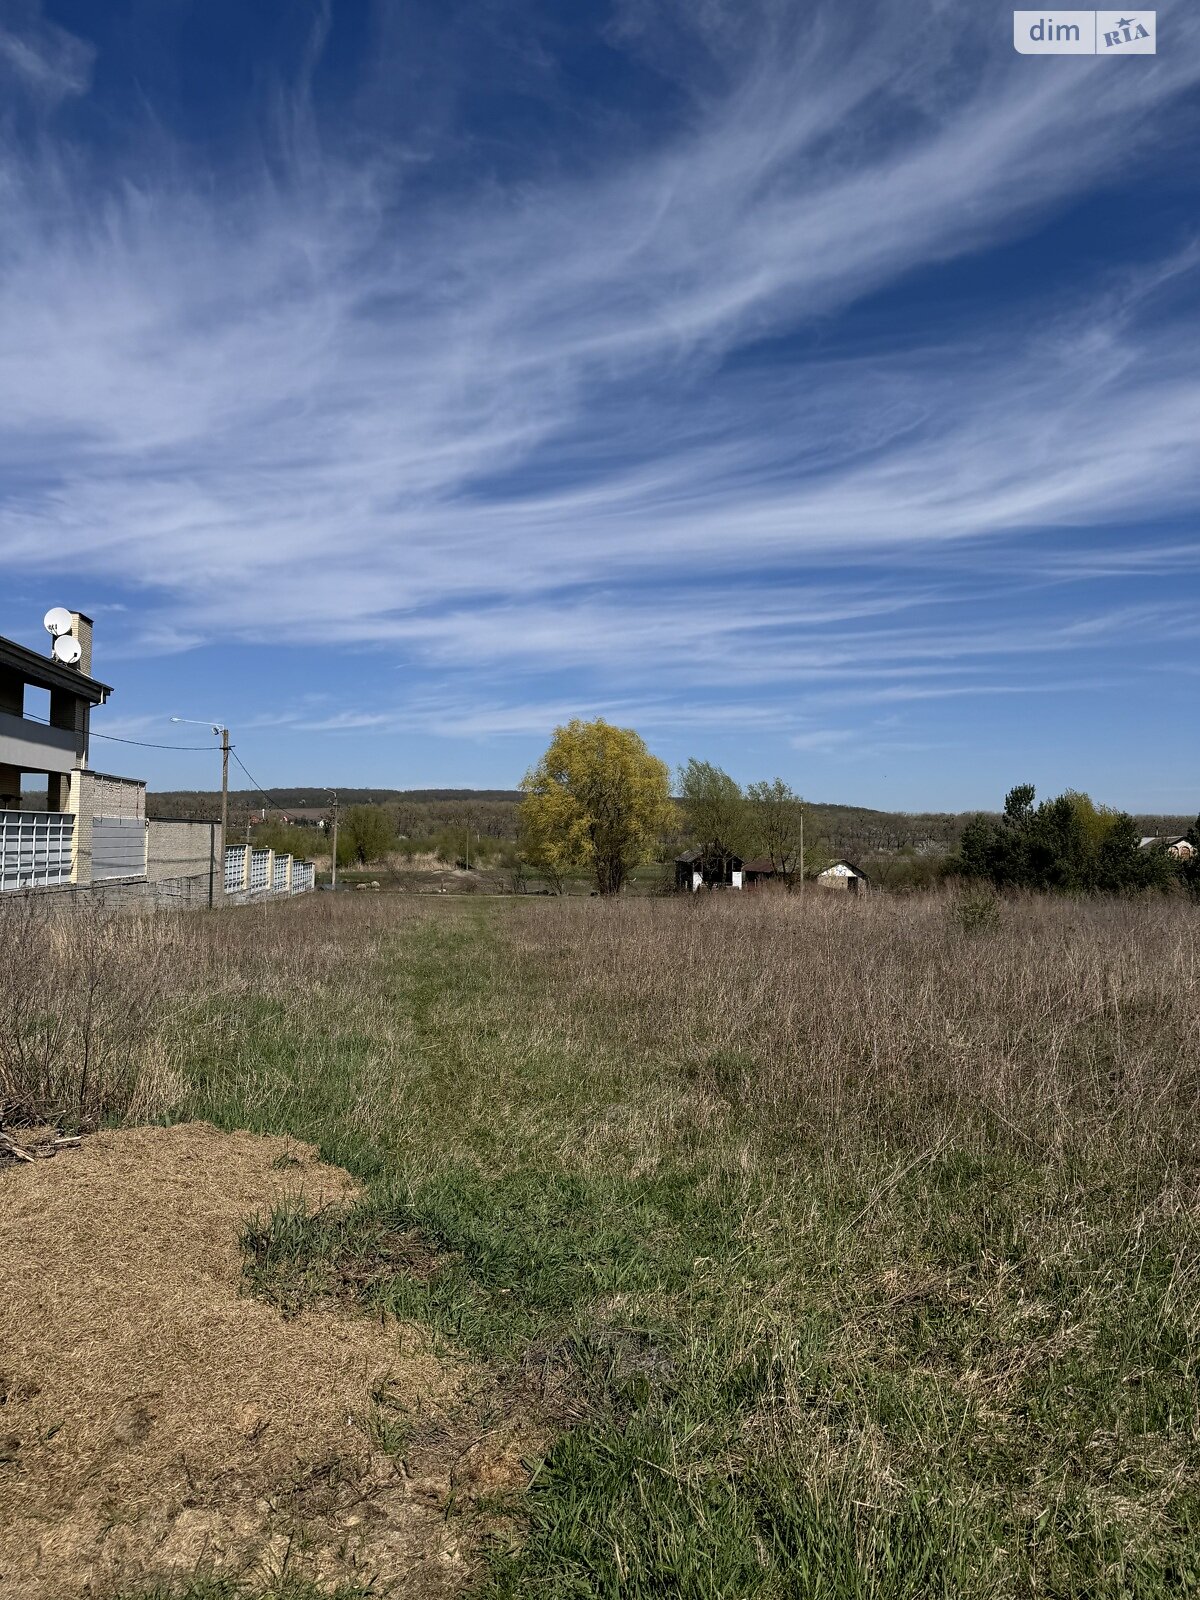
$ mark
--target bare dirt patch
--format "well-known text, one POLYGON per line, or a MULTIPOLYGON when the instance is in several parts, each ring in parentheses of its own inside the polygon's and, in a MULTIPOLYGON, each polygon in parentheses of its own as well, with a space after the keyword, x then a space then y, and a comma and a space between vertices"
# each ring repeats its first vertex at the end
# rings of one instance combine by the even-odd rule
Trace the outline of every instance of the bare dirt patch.
POLYGON ((52 1600, 95 1595, 198 1569, 244 1573, 299 1570, 328 1585, 355 1579, 419 1599, 459 1593, 472 1573, 471 1524, 447 1511, 521 1481, 519 1428, 511 1417, 493 1428, 487 1375, 438 1347, 424 1330, 331 1307, 306 1310, 291 1318, 241 1292, 240 1230, 247 1216, 292 1195, 318 1205, 352 1197, 351 1180, 304 1144, 195 1125, 104 1132, 52 1160, 8 1166, 0 1175, 0 1595, 6 1600, 52 1600))

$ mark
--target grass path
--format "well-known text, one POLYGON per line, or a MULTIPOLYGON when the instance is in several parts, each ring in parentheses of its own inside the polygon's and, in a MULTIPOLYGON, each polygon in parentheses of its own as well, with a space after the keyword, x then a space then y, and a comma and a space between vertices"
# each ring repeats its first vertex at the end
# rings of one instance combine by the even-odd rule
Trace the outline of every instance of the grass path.
POLYGON ((310 1140, 366 1183, 369 1199, 349 1215, 281 1213, 255 1242, 259 1289, 280 1296, 319 1293, 334 1260, 378 1261, 397 1231, 419 1230, 438 1263, 431 1274, 374 1274, 366 1298, 429 1324, 507 1371, 570 1373, 562 1430, 525 1495, 519 1543, 493 1552, 484 1592, 499 1597, 871 1600, 935 1597, 1105 1596, 1163 1600, 1200 1589, 1200 1501, 1196 1481, 1196 1331, 1181 1292, 1180 1264, 1191 1221, 1148 1213, 1130 1177, 940 1134, 907 1149, 885 1136, 839 1151, 761 1114, 740 1087, 755 1063, 726 1049, 672 1054, 657 1036, 638 1043, 636 1004, 614 993, 620 1026, 564 985, 552 946, 524 938, 511 905, 442 905, 390 927, 382 910, 342 963, 327 957, 308 987, 244 985, 209 1002, 187 1048, 188 1116, 310 1140))

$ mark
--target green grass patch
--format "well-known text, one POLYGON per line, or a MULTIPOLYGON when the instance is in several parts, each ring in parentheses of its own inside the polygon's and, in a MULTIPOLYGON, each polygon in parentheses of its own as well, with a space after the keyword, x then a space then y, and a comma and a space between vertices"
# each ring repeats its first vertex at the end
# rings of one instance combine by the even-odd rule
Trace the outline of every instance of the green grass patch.
MULTIPOLYGON (((866 1063, 856 1116, 832 1122, 765 1091, 764 1055, 751 1038, 721 1040, 710 1016, 677 1038, 659 1026, 632 961, 609 1010, 566 974, 553 944, 528 937, 529 910, 492 902, 406 916, 286 995, 243 984, 207 1000, 189 1037, 190 1115, 311 1140, 365 1183, 360 1204, 315 1212, 296 1202, 246 1225, 247 1281, 288 1315, 315 1298, 335 1297, 425 1323, 507 1374, 542 1364, 571 1374, 558 1433, 525 1496, 520 1538, 491 1552, 483 1593, 499 1597, 865 1600, 1028 1596, 1165 1600, 1200 1588, 1194 1227, 1185 1208, 1164 1206, 1150 1169, 1064 1130, 1011 1129, 1011 1116, 948 1082, 902 1125, 886 1123, 866 1063)), ((381 1437, 402 1449, 405 1422, 379 1403, 381 1437)))

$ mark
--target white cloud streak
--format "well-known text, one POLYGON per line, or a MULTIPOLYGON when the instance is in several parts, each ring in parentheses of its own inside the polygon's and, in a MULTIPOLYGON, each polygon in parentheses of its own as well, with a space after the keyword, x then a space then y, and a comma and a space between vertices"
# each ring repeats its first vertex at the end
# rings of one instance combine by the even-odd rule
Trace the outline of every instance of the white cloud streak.
MULTIPOLYGON (((679 681, 918 668, 889 619, 930 599, 930 549, 1048 529, 1125 524, 1150 510, 1158 518, 1195 511, 1200 401, 1195 325, 1175 312, 1143 322, 1145 294, 1177 295, 1194 263, 1185 254, 1138 288, 1108 281, 1021 332, 985 322, 939 347, 730 369, 723 362, 828 316, 917 268, 1007 240, 1047 208, 1137 165, 1200 73, 1200 21, 1171 10, 1172 49, 1147 63, 1026 62, 978 31, 969 72, 907 48, 916 17, 873 11, 855 38, 833 7, 812 15, 806 44, 772 31, 768 52, 742 51, 734 79, 697 97, 671 137, 620 149, 602 165, 423 201, 409 195, 390 157, 355 167, 319 144, 301 105, 285 180, 258 175, 235 192, 145 168, 93 195, 67 155, 0 157, 7 216, 0 259, 0 546, 7 572, 91 576, 143 595, 142 648, 165 651, 216 638, 275 638, 348 645, 374 637, 433 665, 580 666, 617 687, 633 672, 664 671, 679 681), (879 575, 897 554, 925 551, 923 573, 884 591, 879 575), (734 617, 720 583, 753 584, 759 574, 763 597, 734 617), (867 574, 856 586, 819 575, 849 561, 867 574)), ((33 87, 78 95, 86 85, 87 50, 41 25, 0 37, 0 52, 33 87)), ((964 666, 980 651, 976 637, 943 629, 936 656, 964 666)), ((1107 546, 1090 569, 1126 571, 1137 554, 1107 546)), ((714 7, 708 25, 727 30, 731 13, 714 7)), ((643 27, 630 7, 623 37, 643 27)))
POLYGON ((53 105, 65 99, 85 93, 89 85, 94 55, 93 50, 77 37, 43 18, 35 1, 22 5, 12 6, 14 20, 7 24, 0 19, 0 85, 6 78, 16 87, 22 89, 40 106, 53 105))

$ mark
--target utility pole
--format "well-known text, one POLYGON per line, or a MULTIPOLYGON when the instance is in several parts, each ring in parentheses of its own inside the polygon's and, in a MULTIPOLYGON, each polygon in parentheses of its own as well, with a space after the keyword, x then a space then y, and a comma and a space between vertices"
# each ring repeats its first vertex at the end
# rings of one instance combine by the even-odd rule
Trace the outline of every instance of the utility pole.
POLYGON ((338 829, 338 799, 336 790, 329 792, 333 795, 332 816, 331 882, 331 888, 336 891, 337 881, 337 851, 338 829))
POLYGON ((805 898, 805 808, 800 805, 800 899, 805 898))
POLYGON ((222 754, 222 784, 220 829, 222 874, 224 873, 225 854, 227 838, 228 808, 228 780, 230 745, 228 728, 222 726, 220 731, 222 754))
MULTIPOLYGON (((227 727, 215 721, 205 722, 201 719, 172 716, 169 721, 176 724, 189 723, 193 725, 209 726, 213 735, 219 737, 221 742, 222 763, 221 810, 221 853, 220 857, 222 880, 224 875, 225 852, 227 843, 228 805, 228 780, 229 758, 231 748, 229 731, 227 727)), ((247 842, 249 842, 249 829, 247 829, 247 842)))

